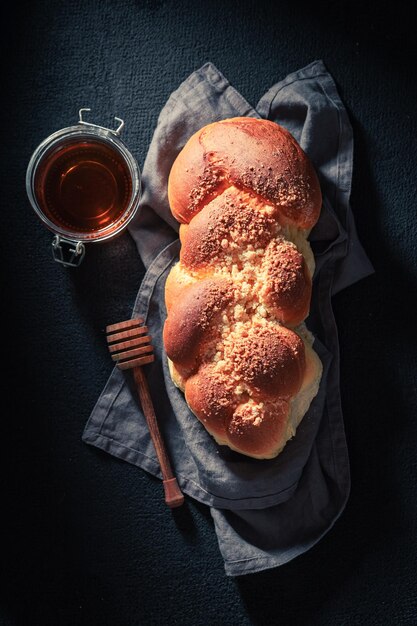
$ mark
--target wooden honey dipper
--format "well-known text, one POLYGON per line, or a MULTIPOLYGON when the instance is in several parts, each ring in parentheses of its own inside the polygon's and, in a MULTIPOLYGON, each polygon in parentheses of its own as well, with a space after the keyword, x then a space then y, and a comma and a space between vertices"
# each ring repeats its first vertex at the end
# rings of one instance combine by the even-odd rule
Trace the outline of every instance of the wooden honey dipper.
POLYGON ((171 509, 183 505, 184 497, 175 478, 158 425, 148 385, 142 366, 154 361, 153 348, 147 327, 143 325, 143 319, 136 318, 119 323, 106 326, 107 342, 112 358, 117 363, 117 367, 122 370, 133 369, 133 374, 143 412, 145 416, 161 469, 166 503, 171 509))

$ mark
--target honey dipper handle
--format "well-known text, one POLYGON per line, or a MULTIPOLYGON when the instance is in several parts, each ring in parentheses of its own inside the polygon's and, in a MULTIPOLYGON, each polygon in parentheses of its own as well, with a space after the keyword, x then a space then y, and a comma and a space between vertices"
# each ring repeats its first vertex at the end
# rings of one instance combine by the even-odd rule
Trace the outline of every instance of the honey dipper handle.
POLYGON ((135 367, 133 370, 134 377, 143 411, 145 416, 161 469, 165 494, 165 501, 170 508, 174 508, 182 505, 184 501, 184 497, 173 474, 171 466, 157 421, 147 381, 143 371, 141 367, 135 367))

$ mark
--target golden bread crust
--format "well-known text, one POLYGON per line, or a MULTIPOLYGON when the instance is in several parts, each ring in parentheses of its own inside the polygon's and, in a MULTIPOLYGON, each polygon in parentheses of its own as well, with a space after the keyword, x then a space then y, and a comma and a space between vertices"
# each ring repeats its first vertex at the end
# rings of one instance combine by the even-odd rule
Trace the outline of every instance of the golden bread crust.
POLYGON ((169 199, 172 212, 181 223, 180 232, 181 246, 180 259, 168 276, 165 293, 167 314, 163 337, 172 379, 184 393, 189 407, 217 442, 241 453, 256 458, 274 458, 292 436, 318 390, 322 371, 321 361, 312 348, 313 338, 303 323, 309 312, 314 259, 306 237, 318 218, 321 206, 321 193, 316 174, 309 160, 288 131, 269 121, 246 118, 233 118, 205 126, 190 139, 175 161, 169 179, 169 199))

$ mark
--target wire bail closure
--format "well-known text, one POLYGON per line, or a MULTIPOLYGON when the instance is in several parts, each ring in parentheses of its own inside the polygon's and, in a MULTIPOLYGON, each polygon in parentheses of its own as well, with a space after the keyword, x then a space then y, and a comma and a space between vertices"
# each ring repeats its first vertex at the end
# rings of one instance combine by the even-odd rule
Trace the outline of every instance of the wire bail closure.
POLYGON ((76 242, 62 238, 58 235, 53 238, 52 245, 52 253, 55 261, 67 267, 78 267, 84 258, 85 252, 85 245, 80 241, 76 242))
POLYGON ((113 118, 121 124, 115 129, 111 129, 83 120, 83 112, 90 112, 92 108, 81 108, 79 111, 79 123, 84 125, 102 129, 112 133, 119 136, 125 124, 122 119, 118 117, 113 118))

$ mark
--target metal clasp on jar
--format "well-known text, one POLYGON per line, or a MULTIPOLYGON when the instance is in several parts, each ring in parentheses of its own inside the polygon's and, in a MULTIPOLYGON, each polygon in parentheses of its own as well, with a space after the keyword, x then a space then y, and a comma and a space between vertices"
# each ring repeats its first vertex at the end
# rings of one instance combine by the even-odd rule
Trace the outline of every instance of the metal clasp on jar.
POLYGON ((119 136, 124 126, 124 121, 118 117, 113 118, 121 124, 115 129, 111 129, 83 120, 83 112, 90 112, 92 108, 81 108, 79 111, 79 124, 80 124, 105 130, 119 136))
POLYGON ((78 267, 83 259, 85 254, 85 245, 80 241, 76 242, 62 238, 57 235, 53 238, 52 245, 52 251, 54 260, 67 267, 78 267))

